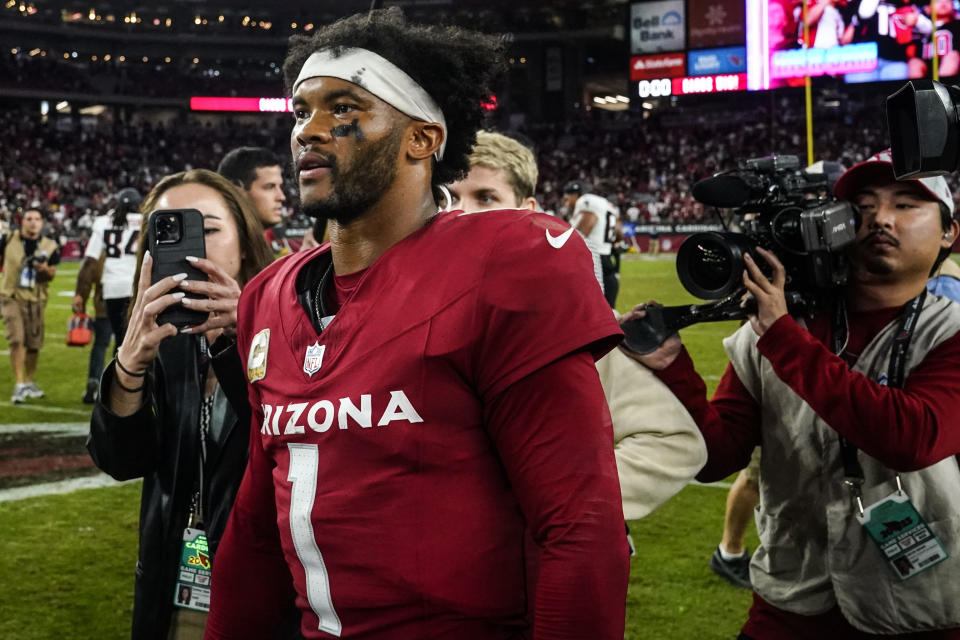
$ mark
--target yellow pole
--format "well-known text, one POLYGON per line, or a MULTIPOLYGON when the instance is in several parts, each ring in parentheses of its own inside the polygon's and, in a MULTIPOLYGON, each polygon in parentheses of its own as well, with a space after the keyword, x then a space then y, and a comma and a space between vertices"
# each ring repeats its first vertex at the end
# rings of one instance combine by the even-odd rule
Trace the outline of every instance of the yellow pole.
POLYGON ((931 14, 931 20, 933 24, 933 31, 931 37, 932 59, 932 77, 933 81, 938 81, 938 60, 936 36, 937 26, 937 18, 934 0, 931 0, 930 8, 931 14))
POLYGON ((807 0, 802 0, 803 22, 803 47, 805 54, 805 100, 806 122, 807 152, 807 166, 813 164, 814 160, 813 131, 811 85, 811 79, 809 73, 809 59, 806 55, 809 48, 809 26, 807 18, 807 0))

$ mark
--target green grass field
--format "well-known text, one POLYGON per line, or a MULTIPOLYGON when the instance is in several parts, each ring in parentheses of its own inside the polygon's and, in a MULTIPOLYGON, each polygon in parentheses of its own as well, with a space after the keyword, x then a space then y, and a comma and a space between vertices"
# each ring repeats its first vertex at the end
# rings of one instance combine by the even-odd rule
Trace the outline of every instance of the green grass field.
MULTIPOLYGON (((48 640, 55 637, 76 640, 117 640, 128 637, 132 602, 133 571, 136 559, 140 483, 83 491, 0 503, 0 577, 0 638, 7 640, 48 640)), ((646 519, 629 523, 639 553, 632 560, 626 631, 626 639, 734 639, 749 608, 750 594, 718 579, 706 564, 720 537, 726 492, 722 487, 691 485, 646 519)), ((88 350, 64 346, 64 332, 78 266, 74 263, 61 265, 54 281, 47 316, 47 343, 41 353, 37 381, 48 397, 21 407, 9 402, 13 384, 5 339, 0 339, 0 436, 8 424, 44 422, 83 422, 89 418, 89 407, 80 402, 86 378, 88 350)), ((654 298, 668 305, 695 301, 679 286, 671 259, 623 261, 619 309, 624 312, 635 303, 654 298)), ((699 325, 683 331, 684 340, 712 392, 726 363, 720 340, 735 329, 736 322, 699 325)), ((747 545, 754 549, 757 539, 751 531, 747 545)))

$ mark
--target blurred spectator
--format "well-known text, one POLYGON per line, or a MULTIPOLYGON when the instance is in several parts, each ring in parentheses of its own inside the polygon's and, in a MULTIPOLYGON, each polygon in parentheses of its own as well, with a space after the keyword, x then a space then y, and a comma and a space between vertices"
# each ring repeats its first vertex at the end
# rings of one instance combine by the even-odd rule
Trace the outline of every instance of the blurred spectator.
POLYGON ((3 273, 0 282, 0 304, 15 382, 11 401, 16 404, 24 403, 28 398, 43 398, 45 394, 34 382, 39 353, 44 337, 44 316, 48 293, 48 283, 54 277, 60 258, 60 249, 56 242, 40 234, 44 224, 44 214, 40 209, 30 208, 24 213, 20 230, 0 237, 0 253, 2 257, 3 273))

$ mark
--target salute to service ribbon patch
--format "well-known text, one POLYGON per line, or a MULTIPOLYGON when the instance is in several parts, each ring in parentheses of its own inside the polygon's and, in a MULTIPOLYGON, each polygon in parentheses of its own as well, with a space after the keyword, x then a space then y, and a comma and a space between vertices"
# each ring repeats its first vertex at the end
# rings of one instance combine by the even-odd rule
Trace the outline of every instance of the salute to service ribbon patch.
POLYGON ((266 373, 268 349, 270 337, 270 328, 262 330, 256 334, 251 344, 247 362, 247 374, 249 382, 253 383, 264 378, 266 373))

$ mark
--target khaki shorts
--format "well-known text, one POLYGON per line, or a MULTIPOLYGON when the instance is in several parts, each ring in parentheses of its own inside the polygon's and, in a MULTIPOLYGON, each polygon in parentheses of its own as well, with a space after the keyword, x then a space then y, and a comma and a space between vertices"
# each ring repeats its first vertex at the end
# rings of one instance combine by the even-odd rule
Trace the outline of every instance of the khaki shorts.
POLYGON ((43 346, 44 332, 44 320, 45 302, 29 302, 3 296, 0 310, 6 330, 6 338, 10 346, 24 346, 29 350, 38 350, 43 346))
POLYGON ((761 447, 755 447, 748 465, 741 473, 745 474, 746 479, 755 485, 759 484, 759 471, 761 451, 761 447))

